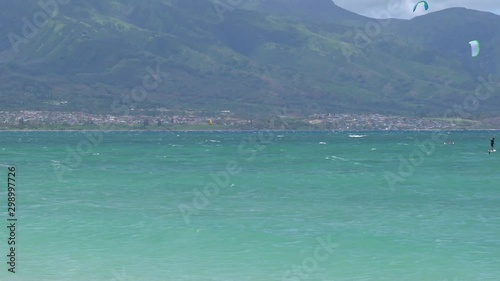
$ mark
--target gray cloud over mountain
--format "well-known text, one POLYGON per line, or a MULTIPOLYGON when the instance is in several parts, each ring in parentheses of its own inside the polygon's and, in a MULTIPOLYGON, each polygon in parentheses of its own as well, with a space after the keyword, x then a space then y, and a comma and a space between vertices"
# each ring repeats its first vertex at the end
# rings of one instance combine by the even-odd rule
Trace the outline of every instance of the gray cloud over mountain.
POLYGON ((335 4, 343 8, 359 14, 371 17, 384 18, 388 17, 395 18, 409 19, 409 18, 431 12, 454 7, 462 7, 476 10, 492 12, 500 15, 500 0, 452 0, 426 1, 429 5, 429 10, 419 9, 415 12, 412 12, 413 7, 419 0, 334 0, 335 4))

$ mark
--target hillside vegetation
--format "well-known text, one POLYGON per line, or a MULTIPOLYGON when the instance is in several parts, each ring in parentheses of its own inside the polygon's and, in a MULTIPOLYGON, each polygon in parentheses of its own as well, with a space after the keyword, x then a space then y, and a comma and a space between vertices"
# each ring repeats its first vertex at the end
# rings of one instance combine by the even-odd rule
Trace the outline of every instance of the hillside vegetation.
MULTIPOLYGON (((133 102, 131 106, 138 109, 198 110, 207 112, 227 110, 243 115, 267 115, 279 109, 300 114, 323 113, 376 113, 421 116, 440 116, 455 104, 462 105, 481 83, 479 77, 498 79, 500 62, 500 16, 489 13, 457 8, 432 13, 409 20, 375 20, 346 11, 328 0, 242 0, 237 7, 220 0, 217 5, 208 0, 97 0, 75 1, 57 5, 57 10, 50 14, 34 0, 0 2, 0 66, 0 110, 43 110, 99 112, 109 112, 113 102, 127 103, 122 96, 130 96, 131 90, 144 84, 144 78, 155 72, 157 85, 152 78, 144 100, 133 102), (471 57, 469 44, 470 40, 480 40, 482 53, 476 58, 471 57)), ((469 113, 476 117, 499 116, 500 88, 495 81, 494 90, 469 113)))

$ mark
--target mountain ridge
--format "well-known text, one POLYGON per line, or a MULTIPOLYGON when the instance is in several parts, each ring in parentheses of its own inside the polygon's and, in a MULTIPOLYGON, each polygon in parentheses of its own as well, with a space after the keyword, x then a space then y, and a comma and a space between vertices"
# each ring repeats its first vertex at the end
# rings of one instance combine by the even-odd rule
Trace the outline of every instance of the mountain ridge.
MULTIPOLYGON (((6 41, 0 42, 1 77, 0 92, 1 110, 58 110, 100 112, 109 111, 109 105, 142 83, 147 67, 155 68, 158 64, 167 75, 157 89, 148 92, 147 98, 133 106, 146 109, 169 107, 173 109, 193 108, 198 110, 213 111, 228 109, 240 114, 267 115, 277 108, 287 108, 303 114, 333 112, 382 113, 408 115, 438 116, 453 103, 461 103, 480 83, 477 78, 498 75, 500 58, 500 33, 493 27, 500 22, 500 16, 477 16, 478 11, 456 8, 447 9, 408 20, 375 20, 351 13, 326 0, 315 0, 344 17, 333 17, 331 21, 324 14, 324 6, 316 6, 304 12, 305 1, 296 0, 280 12, 276 7, 283 0, 249 1, 225 11, 221 20, 213 2, 206 0, 153 0, 149 1, 116 0, 107 2, 91 1, 59 5, 60 12, 38 30, 38 34, 19 46, 19 52, 6 61, 12 49, 6 41), (479 57, 471 59, 468 43, 473 35, 479 38, 483 46, 479 57), (370 37, 364 30, 368 23, 384 24, 379 34, 370 37), (369 40, 367 44, 359 44, 360 34, 369 40), (67 101, 63 107, 55 101, 67 101)), ((18 19, 40 11, 34 0, 21 3, 3 3, 0 26, 0 34, 21 33, 18 19)), ((478 117, 496 115, 500 101, 497 90, 480 109, 472 113, 478 117)))

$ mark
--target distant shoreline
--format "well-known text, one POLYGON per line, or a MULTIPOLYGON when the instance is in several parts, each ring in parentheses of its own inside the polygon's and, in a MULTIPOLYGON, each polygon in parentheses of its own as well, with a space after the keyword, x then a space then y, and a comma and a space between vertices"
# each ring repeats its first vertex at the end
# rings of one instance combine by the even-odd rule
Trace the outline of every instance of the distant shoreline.
POLYGON ((39 130, 35 129, 28 129, 24 130, 20 129, 1 129, 0 133, 5 132, 258 132, 262 131, 277 132, 319 132, 348 133, 371 132, 437 132, 441 131, 454 132, 466 132, 471 131, 475 132, 484 131, 491 131, 493 132, 500 131, 500 129, 413 129, 391 130, 316 130, 312 129, 288 130, 260 129, 235 129, 207 130, 195 129, 191 130, 187 129, 177 130, 151 130, 129 129, 104 130, 94 129, 81 129, 83 130, 71 129, 64 130, 56 129, 52 130, 42 129, 39 130))

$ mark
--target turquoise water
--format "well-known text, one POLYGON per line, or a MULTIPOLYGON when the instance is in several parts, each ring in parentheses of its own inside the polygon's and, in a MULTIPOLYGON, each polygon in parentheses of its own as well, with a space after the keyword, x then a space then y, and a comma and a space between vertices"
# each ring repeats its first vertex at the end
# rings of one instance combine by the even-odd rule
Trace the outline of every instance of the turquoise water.
MULTIPOLYGON (((116 280, 172 280, 176 281, 233 280, 415 280, 500 280, 500 153, 487 154, 491 132, 451 132, 448 136, 456 145, 444 145, 442 140, 433 141, 429 132, 302 132, 246 133, 186 132, 107 132, 100 136, 73 132, 1 132, 0 137, 0 162, 4 171, 0 180, 7 184, 7 165, 15 165, 17 195, 16 274, 7 272, 7 227, 2 227, 0 233, 1 257, 0 280, 116 280), (415 144, 417 140, 428 144, 424 149, 415 144), (364 137, 348 137, 356 134, 364 137)), ((7 226, 7 201, 5 187, 1 194, 0 221, 7 226)))

